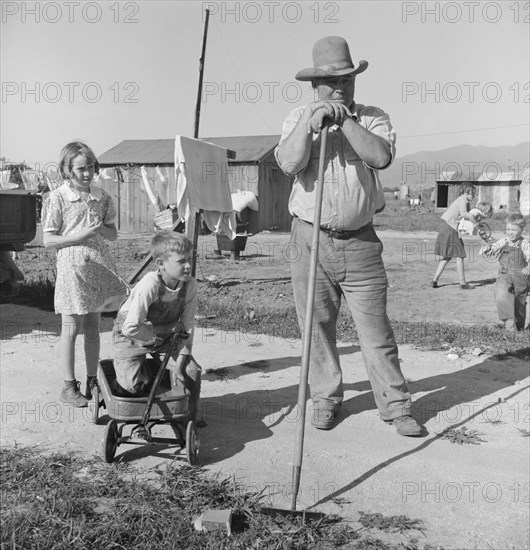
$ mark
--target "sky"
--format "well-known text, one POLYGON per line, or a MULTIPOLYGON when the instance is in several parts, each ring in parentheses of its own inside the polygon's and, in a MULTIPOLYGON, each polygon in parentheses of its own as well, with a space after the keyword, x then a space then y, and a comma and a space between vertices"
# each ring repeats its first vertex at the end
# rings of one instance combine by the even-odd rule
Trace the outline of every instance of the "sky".
POLYGON ((1 0, 0 71, 2 82, 0 156, 38 168, 58 162, 61 147, 75 139, 85 140, 98 156, 125 139, 162 139, 182 135, 193 137, 205 10, 210 9, 200 116, 199 137, 280 134, 283 119, 295 106, 307 104, 315 98, 309 84, 293 79, 298 70, 312 66, 312 44, 326 35, 343 36, 348 42, 355 65, 363 58, 370 63, 367 71, 357 76, 355 102, 379 107, 388 112, 397 133, 397 156, 442 149, 462 144, 493 146, 518 144, 529 140, 530 52, 530 2, 522 1, 411 2, 407 1, 291 2, 287 1, 245 2, 116 1, 18 2, 1 0))

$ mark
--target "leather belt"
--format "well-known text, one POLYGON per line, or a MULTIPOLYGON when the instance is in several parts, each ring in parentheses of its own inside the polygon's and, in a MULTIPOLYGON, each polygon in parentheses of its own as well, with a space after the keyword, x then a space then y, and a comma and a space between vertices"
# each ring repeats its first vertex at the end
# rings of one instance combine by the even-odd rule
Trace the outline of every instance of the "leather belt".
MULTIPOLYGON (((324 233, 333 238, 341 240, 346 240, 354 237, 358 235, 363 232, 371 226, 371 222, 357 229, 353 230, 339 230, 322 227, 319 229, 324 233)), ((313 226, 313 224, 295 216, 298 219, 304 223, 313 226)))

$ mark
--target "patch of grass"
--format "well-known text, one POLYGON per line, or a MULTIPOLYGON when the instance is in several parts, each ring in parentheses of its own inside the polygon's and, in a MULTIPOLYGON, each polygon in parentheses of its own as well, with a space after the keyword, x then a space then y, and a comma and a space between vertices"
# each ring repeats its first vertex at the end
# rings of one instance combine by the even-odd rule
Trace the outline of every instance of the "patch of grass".
MULTIPOLYGON (((413 322, 391 321, 397 343, 414 345, 426 350, 443 350, 456 347, 463 353, 472 351, 475 347, 480 347, 483 353, 496 354, 496 357, 530 359, 529 332, 517 333, 508 337, 502 329, 493 325, 426 322, 413 322)), ((213 296, 206 300, 202 299, 199 304, 199 314, 204 317, 197 322, 198 326, 230 332, 239 332, 245 339, 245 335, 264 334, 298 341, 301 337, 294 305, 280 308, 273 304, 254 308, 255 314, 251 320, 248 314, 248 309, 244 302, 223 297, 215 299, 213 296)), ((337 326, 337 340, 344 342, 358 342, 358 336, 351 316, 346 307, 340 310, 337 326)))
POLYGON ((54 305, 55 277, 51 278, 48 274, 39 273, 35 278, 25 281, 19 285, 16 293, 10 293, 6 294, 0 293, 0 303, 11 303, 34 307, 48 311, 54 311, 54 305))
MULTIPOLYGON (((298 516, 269 516, 260 512, 260 495, 241 491, 232 481, 205 474, 200 468, 188 466, 155 470, 155 477, 149 481, 140 481, 126 464, 107 465, 98 459, 87 460, 72 454, 56 453, 46 455, 31 448, 0 449, 1 513, 1 549, 38 549, 114 550, 118 549, 183 550, 268 550, 279 549, 330 550, 336 548, 346 550, 398 550, 406 547, 386 544, 377 539, 363 538, 338 516, 325 516, 318 520, 304 520, 298 516), (220 532, 197 532, 193 526, 194 518, 208 508, 233 509, 232 537, 220 532)), ((418 520, 394 521, 405 530, 420 527, 418 520)))
POLYGON ((421 520, 415 519, 411 519, 404 515, 392 516, 385 516, 379 513, 366 513, 361 511, 359 521, 363 527, 370 529, 377 529, 386 532, 403 533, 412 530, 416 530, 423 533, 425 529, 421 520))
POLYGON ((390 229, 398 231, 438 231, 440 223, 440 214, 433 210, 424 212, 410 207, 407 201, 398 200, 400 201, 388 202, 386 208, 380 213, 376 214, 373 221, 376 229, 390 229))
POLYGON ((480 445, 481 442, 486 442, 486 440, 480 438, 479 435, 484 435, 477 431, 479 430, 468 430, 465 426, 457 429, 455 428, 449 428, 440 433, 442 434, 441 439, 446 439, 453 443, 460 444, 458 445, 467 444, 480 445))

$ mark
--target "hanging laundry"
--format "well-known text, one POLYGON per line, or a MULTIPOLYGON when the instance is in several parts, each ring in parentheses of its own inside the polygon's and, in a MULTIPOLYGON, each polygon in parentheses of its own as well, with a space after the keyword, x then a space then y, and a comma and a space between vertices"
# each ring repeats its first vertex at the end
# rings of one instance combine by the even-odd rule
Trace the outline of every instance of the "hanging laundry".
POLYGON ((103 168, 105 169, 100 169, 100 171, 99 173, 102 178, 106 180, 113 179, 113 177, 108 174, 107 169, 108 168, 103 168))
POLYGON ((175 142, 175 177, 177 184, 177 204, 179 216, 187 221, 189 216, 201 210, 206 224, 211 231, 227 235, 230 239, 234 239, 236 235, 236 221, 233 209, 228 180, 227 149, 199 140, 177 135, 175 142))
POLYGON ((166 177, 162 172, 159 166, 156 167, 156 172, 159 178, 162 183, 166 183, 166 177))
POLYGON ((145 166, 142 166, 140 170, 141 170, 142 180, 146 191, 150 201, 157 211, 160 211, 160 201, 155 195, 153 191, 146 171, 145 166))

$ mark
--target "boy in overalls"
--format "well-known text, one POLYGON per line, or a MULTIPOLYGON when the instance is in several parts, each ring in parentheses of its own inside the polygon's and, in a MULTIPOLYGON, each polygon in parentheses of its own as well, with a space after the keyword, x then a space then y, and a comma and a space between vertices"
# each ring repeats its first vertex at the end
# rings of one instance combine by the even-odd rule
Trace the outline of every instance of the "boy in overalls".
POLYGON ((525 326, 526 308, 526 301, 529 290, 530 260, 530 242, 522 237, 525 226, 524 217, 518 213, 508 214, 506 221, 506 236, 492 244, 487 244, 481 248, 481 253, 488 257, 496 257, 499 262, 499 271, 495 287, 495 295, 499 319, 504 325, 506 331, 523 330, 525 326))
POLYGON ((190 257, 192 250, 192 243, 182 234, 167 230, 158 232, 153 237, 151 243, 151 253, 158 267, 157 271, 146 274, 136 285, 125 303, 121 307, 116 318, 113 351, 116 379, 113 394, 123 397, 138 397, 148 395, 151 382, 146 364, 146 356, 151 348, 160 346, 171 333, 177 332, 182 336, 168 364, 168 368, 171 372, 172 385, 182 385, 190 391, 189 403, 190 417, 194 420, 196 416, 200 391, 201 369, 191 355, 193 336, 194 320, 197 308, 197 282, 191 275, 190 257))

